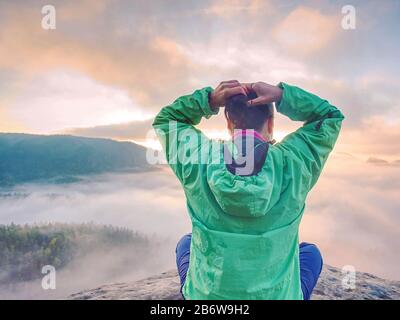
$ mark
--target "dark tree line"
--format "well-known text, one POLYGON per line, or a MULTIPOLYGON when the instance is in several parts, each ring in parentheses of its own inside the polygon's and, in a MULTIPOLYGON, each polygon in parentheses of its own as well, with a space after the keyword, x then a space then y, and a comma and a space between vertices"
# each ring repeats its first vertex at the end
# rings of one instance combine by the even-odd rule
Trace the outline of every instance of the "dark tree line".
POLYGON ((0 285, 1 285, 31 280, 42 277, 41 268, 45 265, 52 265, 59 270, 68 264, 71 260, 99 247, 107 248, 120 245, 149 246, 149 240, 145 237, 138 233, 128 229, 111 226, 100 226, 93 224, 63 224, 21 225, 11 224, 9 225, 0 225, 0 285))

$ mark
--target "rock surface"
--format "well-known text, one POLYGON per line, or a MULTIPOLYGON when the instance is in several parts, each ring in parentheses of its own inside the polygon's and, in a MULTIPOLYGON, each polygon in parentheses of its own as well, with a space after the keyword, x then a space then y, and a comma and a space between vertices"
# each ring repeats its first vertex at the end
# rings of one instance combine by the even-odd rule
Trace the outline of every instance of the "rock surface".
MULTIPOLYGON (((342 280, 343 276, 341 270, 330 266, 325 266, 322 272, 318 283, 312 295, 312 299, 317 300, 340 300, 355 299, 359 300, 370 299, 400 299, 400 281, 392 281, 383 279, 367 273, 357 272, 356 277, 355 290, 345 289, 342 284, 342 280)), ((169 271, 161 274, 137 281, 129 283, 118 283, 100 286, 100 287, 70 295, 67 299, 92 300, 114 300, 178 300, 182 298, 179 292, 179 279, 176 271, 169 271)))

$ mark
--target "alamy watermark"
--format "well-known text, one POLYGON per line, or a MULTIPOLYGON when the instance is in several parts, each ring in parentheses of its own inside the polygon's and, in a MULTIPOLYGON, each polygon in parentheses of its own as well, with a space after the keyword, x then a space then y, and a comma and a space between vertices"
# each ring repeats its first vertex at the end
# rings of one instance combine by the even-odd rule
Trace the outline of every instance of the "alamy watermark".
POLYGON ((350 265, 346 265, 342 267, 342 287, 347 290, 354 290, 356 287, 356 270, 354 266, 350 265))
POLYGON ((341 25, 344 30, 352 30, 356 29, 356 9, 354 6, 350 5, 347 5, 343 6, 341 11, 343 15, 341 22, 341 25))
POLYGON ((46 5, 42 7, 41 12, 43 15, 41 22, 41 25, 44 30, 55 30, 56 28, 56 10, 55 6, 51 5, 46 5))
MULTIPOLYGON (((245 175, 249 174, 254 170, 255 162, 255 153, 256 131, 252 129, 240 130, 242 129, 234 130, 233 136, 241 136, 245 135, 245 139, 233 139, 231 144, 228 140, 225 144, 220 141, 208 138, 198 130, 189 127, 178 129, 183 125, 175 121, 170 121, 168 125, 163 125, 163 128, 155 128, 155 132, 164 148, 165 153, 152 149, 148 148, 146 152, 146 159, 149 164, 155 165, 159 164, 180 165, 189 165, 205 164, 210 165, 223 163, 228 165, 235 164, 235 172, 239 175, 245 175)), ((149 133, 146 138, 154 138, 154 133, 149 133)), ((261 141, 265 144, 269 142, 261 141)))
POLYGON ((41 284, 43 290, 55 290, 56 288, 56 270, 54 266, 50 265, 46 265, 42 267, 41 273, 45 275, 44 276, 42 279, 41 284))

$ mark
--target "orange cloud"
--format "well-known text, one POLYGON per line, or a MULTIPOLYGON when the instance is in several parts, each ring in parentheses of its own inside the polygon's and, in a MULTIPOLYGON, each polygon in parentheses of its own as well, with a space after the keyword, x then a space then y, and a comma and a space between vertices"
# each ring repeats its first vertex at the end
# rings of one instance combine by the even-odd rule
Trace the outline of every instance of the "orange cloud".
POLYGON ((327 16, 322 14, 317 10, 301 6, 292 11, 285 19, 273 28, 272 33, 273 39, 286 50, 293 51, 297 53, 307 55, 323 48, 332 41, 335 36, 337 30, 340 26, 340 21, 334 16, 327 16))
POLYGON ((19 123, 15 121, 10 117, 8 115, 3 109, 2 111, 0 106, 0 132, 23 132, 25 128, 19 123))
POLYGON ((267 0, 217 0, 211 4, 212 5, 203 11, 207 14, 214 15, 223 18, 232 18, 244 12, 249 14, 256 15, 262 10, 268 9, 268 11, 272 12, 272 7, 267 0))
POLYGON ((390 123, 381 117, 372 117, 363 121, 362 126, 353 128, 346 128, 341 135, 341 141, 338 150, 362 156, 364 158, 376 157, 391 161, 400 159, 400 123, 390 123))
POLYGON ((103 13, 111 3, 116 1, 114 0, 104 0, 100 1, 96 0, 80 0, 78 7, 75 2, 71 1, 63 2, 61 4, 57 4, 56 8, 57 10, 57 19, 62 20, 85 20, 93 18, 102 13, 103 13))
POLYGON ((0 31, 2 42, 0 49, 0 67, 16 70, 23 75, 24 80, 28 80, 33 75, 53 69, 70 69, 79 71, 104 84, 119 87, 126 90, 143 106, 158 107, 167 102, 164 97, 173 97, 187 90, 188 85, 186 80, 188 76, 187 69, 189 62, 180 52, 178 47, 173 40, 160 36, 156 37, 146 34, 146 30, 138 26, 135 32, 131 32, 132 40, 120 42, 117 36, 109 30, 100 35, 94 35, 90 42, 86 42, 79 38, 63 32, 60 21, 56 30, 52 31, 43 30, 40 24, 41 18, 40 11, 27 8, 18 10, 10 10, 5 13, 6 18, 0 31))

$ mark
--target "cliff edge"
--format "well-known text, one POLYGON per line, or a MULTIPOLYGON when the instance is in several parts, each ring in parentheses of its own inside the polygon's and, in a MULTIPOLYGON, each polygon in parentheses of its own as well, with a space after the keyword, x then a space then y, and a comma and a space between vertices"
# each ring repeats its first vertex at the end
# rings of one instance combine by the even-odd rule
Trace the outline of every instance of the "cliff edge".
MULTIPOLYGON (((396 300, 400 299, 400 281, 391 281, 380 278, 368 273, 358 272, 356 274, 355 289, 347 289, 343 286, 342 281, 343 276, 340 269, 326 265, 322 271, 321 276, 312 296, 312 300, 346 300, 350 299, 361 300, 369 299, 373 300, 382 299, 392 299, 396 300)), ((91 300, 177 300, 182 299, 179 290, 179 279, 176 271, 169 271, 148 278, 133 282, 108 284, 89 290, 82 291, 71 295, 66 299, 91 300)))

